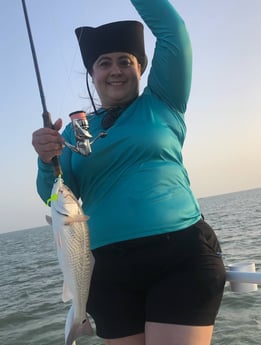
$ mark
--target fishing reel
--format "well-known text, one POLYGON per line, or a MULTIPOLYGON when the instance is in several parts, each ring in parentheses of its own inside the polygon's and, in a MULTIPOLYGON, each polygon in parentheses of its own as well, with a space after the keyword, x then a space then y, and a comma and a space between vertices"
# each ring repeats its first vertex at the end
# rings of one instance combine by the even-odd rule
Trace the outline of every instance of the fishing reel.
POLYGON ((74 133, 76 141, 76 145, 75 146, 67 142, 64 143, 69 149, 84 156, 88 156, 92 151, 91 148, 91 144, 93 144, 97 139, 105 137, 108 134, 102 131, 97 137, 92 140, 92 136, 89 132, 89 124, 86 115, 87 114, 83 111, 77 111, 75 112, 74 112, 69 115, 71 119, 74 133))

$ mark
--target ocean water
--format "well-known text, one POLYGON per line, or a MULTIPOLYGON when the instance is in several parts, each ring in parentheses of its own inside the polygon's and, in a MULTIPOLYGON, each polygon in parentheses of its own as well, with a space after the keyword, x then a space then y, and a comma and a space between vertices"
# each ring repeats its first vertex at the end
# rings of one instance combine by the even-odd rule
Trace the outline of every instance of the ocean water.
MULTIPOLYGON (((47 226, 39 228, 19 231, 0 235, 0 344, 11 345, 64 345, 64 326, 67 313, 70 304, 64 304, 61 299, 62 277, 57 261, 55 247, 51 228, 47 226)), ((261 188, 234 193, 204 198, 199 200, 205 218, 214 228, 222 246, 225 265, 240 262, 255 262, 257 271, 261 271, 261 188)), ((216 322, 212 345, 261 345, 261 288, 256 292, 241 294, 232 293, 227 282, 221 307, 216 322)), ((77 340, 77 345, 103 345, 102 340, 97 337, 88 338, 84 337, 77 340)))

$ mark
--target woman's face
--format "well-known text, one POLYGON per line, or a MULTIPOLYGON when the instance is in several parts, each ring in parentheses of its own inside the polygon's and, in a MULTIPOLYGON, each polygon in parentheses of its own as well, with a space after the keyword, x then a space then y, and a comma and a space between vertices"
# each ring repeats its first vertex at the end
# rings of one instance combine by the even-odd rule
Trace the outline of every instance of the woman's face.
POLYGON ((92 74, 93 82, 102 104, 104 108, 127 105, 129 103, 137 97, 139 93, 139 82, 141 74, 141 67, 136 57, 128 53, 120 52, 114 52, 116 53, 111 53, 100 55, 93 65, 92 74))

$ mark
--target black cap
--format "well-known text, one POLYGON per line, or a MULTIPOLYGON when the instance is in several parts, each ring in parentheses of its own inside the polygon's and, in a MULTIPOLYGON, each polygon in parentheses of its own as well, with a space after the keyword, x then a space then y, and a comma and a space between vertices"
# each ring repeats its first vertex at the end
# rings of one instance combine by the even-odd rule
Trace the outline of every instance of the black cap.
POLYGON ((137 21, 119 21, 117 22, 109 23, 95 28, 93 27, 78 27, 75 31, 79 44, 84 65, 89 73, 92 71, 92 66, 98 57, 103 54, 115 52, 126 52, 135 56, 141 65, 141 74, 145 71, 147 64, 147 58, 145 52, 144 43, 143 24, 137 21))

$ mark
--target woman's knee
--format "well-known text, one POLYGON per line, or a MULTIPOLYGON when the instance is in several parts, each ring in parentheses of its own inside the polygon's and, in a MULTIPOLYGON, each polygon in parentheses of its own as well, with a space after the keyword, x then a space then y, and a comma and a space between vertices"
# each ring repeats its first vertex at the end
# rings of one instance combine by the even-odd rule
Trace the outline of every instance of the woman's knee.
POLYGON ((146 345, 160 345, 164 344, 179 345, 210 345, 213 331, 213 326, 194 326, 171 324, 165 324, 161 323, 147 322, 145 330, 146 345))

